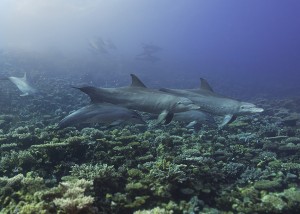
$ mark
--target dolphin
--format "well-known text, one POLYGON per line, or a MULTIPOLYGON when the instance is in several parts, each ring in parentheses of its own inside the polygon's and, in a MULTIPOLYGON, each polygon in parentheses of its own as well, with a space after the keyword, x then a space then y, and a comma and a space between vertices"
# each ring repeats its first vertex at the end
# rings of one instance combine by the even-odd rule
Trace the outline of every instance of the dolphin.
POLYGON ((139 114, 133 110, 130 110, 126 108, 111 104, 107 103, 98 103, 96 104, 92 104, 81 108, 70 114, 61 120, 58 125, 59 128, 64 128, 69 126, 73 126, 77 124, 86 123, 99 123, 111 125, 117 125, 126 122, 138 124, 145 124, 145 122, 139 114))
POLYGON ((142 48, 144 49, 144 53, 146 53, 150 54, 158 52, 162 50, 162 48, 158 46, 151 44, 142 44, 142 48))
POLYGON ((174 113, 200 109, 200 107, 194 104, 190 99, 170 94, 154 89, 147 88, 142 81, 138 79, 138 77, 131 73, 132 82, 130 86, 117 88, 98 88, 90 86, 78 87, 74 87, 85 93, 90 97, 92 103, 100 103, 105 102, 121 106, 127 108, 144 112, 156 114, 159 114, 158 118, 157 123, 161 123, 163 120, 166 124, 170 123, 173 117, 174 113))
POLYGON ((185 97, 193 101, 196 105, 200 106, 201 110, 214 115, 224 116, 223 122, 218 126, 221 128, 227 124, 234 121, 237 116, 263 112, 265 109, 257 107, 254 104, 240 101, 215 93, 212 88, 209 84, 205 79, 201 78, 201 84, 199 89, 175 89, 161 88, 160 91, 166 92, 174 95, 181 96, 185 97))
POLYGON ((112 41, 108 39, 109 40, 104 40, 100 37, 96 38, 87 40, 91 51, 95 53, 107 54, 109 53, 108 49, 115 50, 117 49, 115 45, 112 41))
POLYGON ((204 112, 196 110, 192 110, 184 112, 176 113, 175 112, 173 120, 176 121, 187 123, 187 128, 194 127, 194 126, 204 124, 211 125, 215 123, 213 116, 204 112))
POLYGON ((24 94, 19 95, 21 96, 25 96, 32 95, 38 93, 38 90, 33 87, 27 80, 27 78, 26 71, 23 77, 13 77, 13 76, 6 78, 1 79, 4 80, 9 80, 14 84, 18 87, 17 88, 24 94))
POLYGON ((137 60, 141 60, 148 61, 152 63, 154 63, 160 60, 160 58, 152 55, 153 54, 144 53, 142 53, 138 55, 134 58, 137 60))
POLYGON ((107 40, 103 40, 104 45, 107 47, 107 48, 116 50, 117 48, 113 42, 111 41, 113 40, 108 39, 107 40))
POLYGON ((105 48, 105 44, 104 41, 100 38, 96 39, 89 39, 88 42, 89 46, 91 51, 95 53, 107 54, 108 52, 109 51, 105 48))

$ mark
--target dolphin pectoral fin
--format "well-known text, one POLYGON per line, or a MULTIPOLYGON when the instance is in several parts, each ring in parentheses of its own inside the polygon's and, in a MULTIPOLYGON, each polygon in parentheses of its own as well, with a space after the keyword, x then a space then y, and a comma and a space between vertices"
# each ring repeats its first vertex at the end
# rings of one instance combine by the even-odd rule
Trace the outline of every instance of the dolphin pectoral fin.
POLYGON ((166 110, 164 110, 158 117, 156 123, 154 124, 159 124, 163 122, 163 120, 165 125, 169 124, 172 120, 174 115, 175 114, 166 110))
POLYGON ((197 120, 196 122, 195 120, 191 122, 187 125, 186 124, 186 128, 192 128, 197 124, 197 120))
POLYGON ((172 120, 174 116, 174 113, 170 112, 166 115, 164 124, 166 125, 170 123, 172 120))
POLYGON ((232 115, 226 115, 223 120, 223 121, 219 126, 219 128, 221 128, 225 126, 225 125, 233 122, 236 118, 236 116, 232 115))
POLYGON ((164 110, 164 111, 160 113, 157 119, 156 124, 158 124, 162 123, 163 119, 164 121, 165 119, 166 118, 168 113, 170 113, 166 110, 164 110))
POLYGON ((28 96, 29 94, 30 93, 26 93, 19 95, 23 97, 24 96, 28 96))
POLYGON ((237 116, 234 115, 235 116, 232 116, 231 120, 227 123, 229 124, 233 122, 237 119, 237 116))

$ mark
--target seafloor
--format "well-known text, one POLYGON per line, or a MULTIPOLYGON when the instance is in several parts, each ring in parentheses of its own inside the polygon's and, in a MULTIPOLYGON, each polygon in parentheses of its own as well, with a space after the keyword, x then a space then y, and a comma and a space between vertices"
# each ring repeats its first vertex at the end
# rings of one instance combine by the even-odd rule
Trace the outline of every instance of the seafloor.
POLYGON ((49 79, 47 84, 40 86, 45 89, 41 97, 20 97, 18 92, 10 82, 2 82, 0 105, 0 207, 1 213, 134 213, 289 213, 300 213, 300 203, 299 177, 300 169, 300 128, 297 122, 300 111, 300 98, 280 99, 257 99, 252 101, 266 110, 261 114, 241 117, 236 121, 221 130, 204 125, 199 131, 188 130, 183 124, 173 122, 169 125, 149 128, 141 125, 105 128, 100 125, 86 127, 68 128, 59 131, 56 127, 56 123, 71 111, 78 109, 88 103, 88 98, 76 90, 69 87, 63 80, 49 79))

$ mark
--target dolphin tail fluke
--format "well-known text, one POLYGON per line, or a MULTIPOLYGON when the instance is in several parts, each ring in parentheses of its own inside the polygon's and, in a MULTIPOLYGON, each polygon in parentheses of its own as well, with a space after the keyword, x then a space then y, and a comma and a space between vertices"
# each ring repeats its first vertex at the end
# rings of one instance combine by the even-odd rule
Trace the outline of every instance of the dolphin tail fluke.
POLYGON ((89 86, 78 87, 72 86, 74 88, 78 89, 86 94, 90 97, 91 101, 91 103, 97 103, 104 102, 101 98, 101 93, 99 93, 99 89, 95 87, 89 86))

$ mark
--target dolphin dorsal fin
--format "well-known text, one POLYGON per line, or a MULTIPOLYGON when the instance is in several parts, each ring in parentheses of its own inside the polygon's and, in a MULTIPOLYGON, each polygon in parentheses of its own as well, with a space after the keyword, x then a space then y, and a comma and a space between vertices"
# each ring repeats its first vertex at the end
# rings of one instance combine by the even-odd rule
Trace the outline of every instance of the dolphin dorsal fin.
POLYGON ((206 90, 212 92, 214 92, 212 88, 209 84, 204 78, 200 78, 201 85, 200 86, 201 89, 206 90))
POLYGON ((146 88, 145 84, 135 75, 134 74, 130 74, 132 79, 131 87, 141 87, 146 88))
POLYGON ((97 103, 103 103, 104 101, 101 93, 101 89, 91 86, 82 86, 78 87, 74 86, 70 86, 73 88, 78 89, 83 92, 89 96, 92 104, 97 103))
POLYGON ((27 80, 27 75, 25 71, 23 78, 25 80, 27 80))

